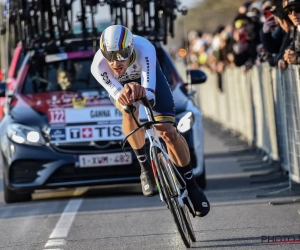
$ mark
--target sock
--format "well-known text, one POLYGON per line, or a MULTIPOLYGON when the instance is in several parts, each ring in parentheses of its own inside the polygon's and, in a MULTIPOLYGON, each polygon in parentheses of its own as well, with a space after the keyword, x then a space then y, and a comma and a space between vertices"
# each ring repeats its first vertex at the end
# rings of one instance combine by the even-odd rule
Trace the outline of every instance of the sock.
POLYGON ((145 146, 141 147, 143 148, 137 149, 133 149, 136 155, 140 165, 141 169, 141 173, 145 171, 152 171, 152 168, 147 158, 147 156, 145 146))
POLYGON ((176 166, 176 168, 184 179, 188 188, 199 188, 198 184, 196 182, 195 177, 194 177, 192 168, 190 164, 190 162, 187 166, 181 167, 176 166))

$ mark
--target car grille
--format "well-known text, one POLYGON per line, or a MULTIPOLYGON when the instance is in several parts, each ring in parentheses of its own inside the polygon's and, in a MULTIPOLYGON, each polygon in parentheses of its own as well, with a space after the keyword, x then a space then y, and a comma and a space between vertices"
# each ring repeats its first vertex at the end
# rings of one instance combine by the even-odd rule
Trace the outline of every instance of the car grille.
POLYGON ((44 164, 50 161, 34 161, 30 160, 30 161, 23 160, 21 161, 14 161, 10 168, 10 176, 9 174, 10 182, 13 183, 17 184, 24 183, 28 183, 32 182, 39 176, 38 172, 44 169, 43 164, 44 164))
POLYGON ((81 168, 76 167, 72 164, 64 165, 55 171, 47 181, 46 184, 61 183, 75 182, 104 180, 110 178, 118 178, 135 177, 139 177, 140 173, 140 167, 138 161, 135 160, 132 165, 113 166, 103 167, 81 168))
MULTIPOLYGON (((56 143, 58 144, 52 143, 51 145, 57 152, 64 153, 91 153, 98 152, 102 150, 108 153, 110 152, 114 152, 117 150, 122 150, 121 146, 118 141, 98 141, 96 142, 86 142, 66 143, 56 143)), ((125 150, 127 151, 130 150, 129 144, 126 144, 125 150)))

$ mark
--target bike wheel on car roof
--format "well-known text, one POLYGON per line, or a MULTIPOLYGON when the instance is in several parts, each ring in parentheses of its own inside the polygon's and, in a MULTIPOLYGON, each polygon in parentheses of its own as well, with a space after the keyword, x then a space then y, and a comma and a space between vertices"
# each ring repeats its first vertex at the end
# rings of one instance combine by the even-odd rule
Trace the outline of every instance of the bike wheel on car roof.
POLYGON ((168 176, 168 172, 163 170, 166 168, 162 166, 162 162, 160 161, 158 155, 157 150, 154 146, 151 150, 152 157, 155 163, 156 167, 161 190, 164 196, 164 197, 173 217, 175 223, 182 239, 186 247, 189 248, 191 247, 191 240, 186 222, 185 214, 182 210, 178 202, 177 196, 173 194, 173 193, 171 185, 174 185, 169 181, 171 177, 172 176, 168 176))

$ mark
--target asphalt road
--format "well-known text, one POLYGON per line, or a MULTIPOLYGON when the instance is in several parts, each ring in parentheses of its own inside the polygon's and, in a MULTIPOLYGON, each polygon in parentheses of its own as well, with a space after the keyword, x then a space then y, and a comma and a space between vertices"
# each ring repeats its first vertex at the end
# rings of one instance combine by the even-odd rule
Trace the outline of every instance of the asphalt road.
MULTIPOLYGON (((2 178, 0 174, 0 249, 11 250, 80 250, 117 250, 121 249, 136 250, 174 250, 185 249, 178 234, 170 213, 159 200, 158 196, 147 198, 141 195, 139 186, 126 186, 86 189, 61 190, 54 192, 35 193, 33 202, 6 205, 3 200, 2 178)), ((275 174, 262 178, 263 182, 257 183, 250 183, 261 180, 257 177, 249 177, 253 174, 261 174, 277 166, 269 166, 261 161, 261 155, 246 149, 244 144, 220 131, 218 128, 206 122, 205 129, 205 146, 208 181, 206 193, 211 203, 211 212, 205 218, 194 218, 193 223, 197 239, 192 249, 300 249, 298 242, 292 243, 278 242, 285 240, 284 236, 289 236, 290 240, 299 240, 300 234, 299 228, 300 222, 300 204, 292 204, 273 206, 269 205, 269 201, 281 200, 291 200, 293 197, 261 198, 256 198, 256 194, 265 194, 279 189, 270 186, 279 183, 286 184, 285 179, 275 174), (272 244, 276 235, 277 244, 272 244)))

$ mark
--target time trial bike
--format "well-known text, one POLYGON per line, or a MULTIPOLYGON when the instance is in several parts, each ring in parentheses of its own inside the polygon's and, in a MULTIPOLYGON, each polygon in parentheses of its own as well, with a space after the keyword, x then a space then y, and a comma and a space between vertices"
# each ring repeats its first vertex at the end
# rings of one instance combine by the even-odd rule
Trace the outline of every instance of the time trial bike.
POLYGON ((155 124, 170 123, 176 127, 180 131, 179 127, 185 127, 189 124, 188 120, 192 115, 188 113, 183 117, 181 118, 177 125, 175 122, 169 121, 155 121, 153 113, 152 106, 146 97, 140 100, 144 107, 148 119, 149 120, 141 124, 134 115, 136 108, 134 105, 124 106, 125 111, 131 114, 137 125, 137 128, 128 134, 120 143, 123 149, 129 136, 141 129, 144 129, 148 137, 150 148, 150 158, 153 172, 159 195, 161 201, 166 203, 167 207, 171 212, 181 237, 186 247, 190 249, 192 242, 196 242, 196 238, 190 218, 190 212, 195 218, 195 212, 192 204, 189 198, 184 179, 182 177, 171 161, 163 143, 159 140, 159 135, 155 127, 155 124))

